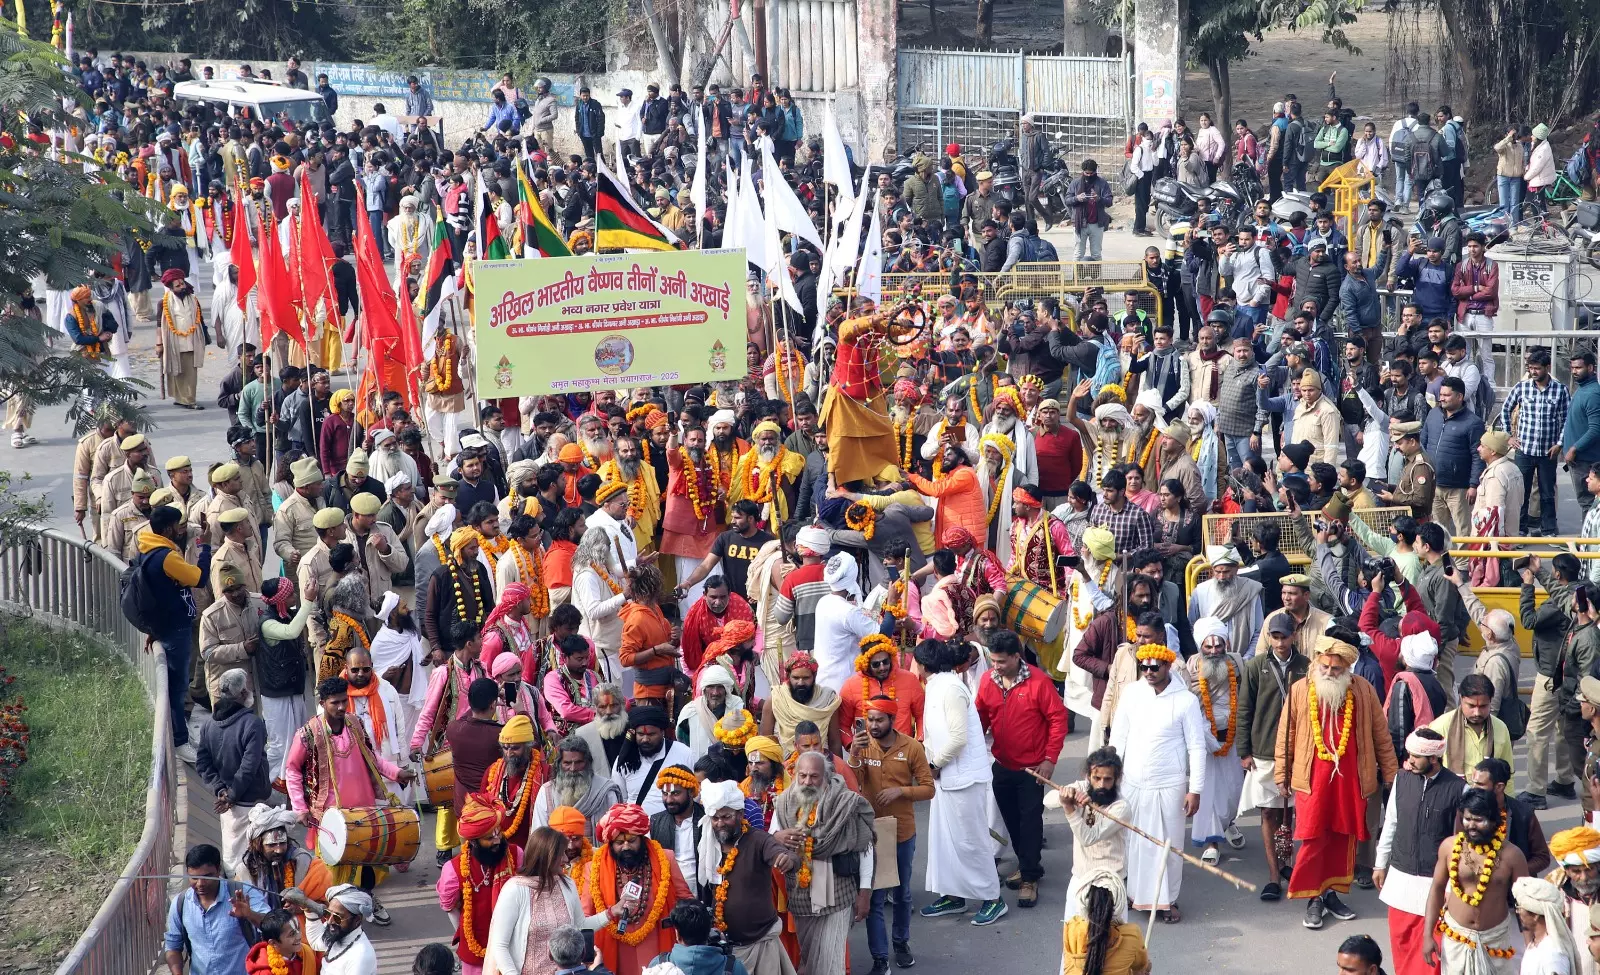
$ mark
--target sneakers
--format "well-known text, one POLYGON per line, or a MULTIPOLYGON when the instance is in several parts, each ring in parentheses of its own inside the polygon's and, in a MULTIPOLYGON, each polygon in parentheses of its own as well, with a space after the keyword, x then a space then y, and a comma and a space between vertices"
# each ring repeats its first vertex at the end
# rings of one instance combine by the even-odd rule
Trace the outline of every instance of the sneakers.
POLYGON ((981 907, 971 923, 975 926, 986 926, 994 923, 1008 913, 1008 907, 1002 898, 985 902, 981 907))
POLYGON ((1028 909, 1035 906, 1038 898, 1037 883, 1032 881, 1022 881, 1019 886, 1018 908, 1028 909))
POLYGON ((868 975, 888 975, 889 969, 889 961, 887 957, 874 957, 872 967, 868 975))
POLYGON ((455 849, 439 849, 435 853, 436 864, 441 866, 447 862, 455 856, 455 849))
POLYGON ((936 901, 921 908, 919 913, 925 918, 932 918, 952 914, 962 914, 966 912, 967 907, 965 899, 942 894, 936 901))
POLYGON ((1356 913, 1343 903, 1335 891, 1331 890, 1322 895, 1323 906, 1327 913, 1340 920, 1348 921, 1353 920, 1357 917, 1356 913))
POLYGON ((1302 926, 1313 930, 1322 928, 1324 923, 1324 905, 1321 897, 1314 897, 1308 900, 1302 926))
POLYGON ((895 964, 900 968, 909 968, 915 966, 915 960, 911 953, 908 941, 897 941, 893 942, 895 964))
POLYGON ((1230 847, 1236 850, 1243 849, 1246 841, 1244 836, 1234 823, 1229 823, 1224 830, 1224 836, 1230 847))
POLYGON ((1548 806, 1548 802, 1546 796, 1542 795, 1538 795, 1525 791, 1515 796, 1518 800, 1528 805, 1535 810, 1545 810, 1548 806))
POLYGON ((1577 799, 1577 792, 1574 783, 1550 783, 1547 788, 1547 794, 1558 797, 1568 799, 1577 799))
POLYGON ((189 765, 194 765, 197 761, 197 753, 193 745, 188 743, 178 746, 175 750, 175 754, 178 760, 189 765))

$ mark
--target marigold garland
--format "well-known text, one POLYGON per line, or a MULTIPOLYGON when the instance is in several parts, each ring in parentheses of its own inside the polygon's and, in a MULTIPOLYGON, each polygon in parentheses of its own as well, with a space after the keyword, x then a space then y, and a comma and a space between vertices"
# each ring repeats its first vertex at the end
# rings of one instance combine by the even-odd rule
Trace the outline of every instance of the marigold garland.
POLYGON ((429 381, 436 393, 444 394, 454 382, 453 370, 455 342, 454 333, 446 332, 437 340, 435 356, 429 362, 429 381))
POLYGON ((1128 643, 1133 643, 1137 640, 1136 622, 1133 616, 1129 615, 1125 617, 1125 631, 1128 643))
MULTIPOLYGON (((881 652, 889 654, 892 668, 898 648, 892 639, 882 634, 872 634, 860 641, 861 650, 854 662, 854 670, 862 676, 862 706, 864 710, 871 697, 871 679, 868 669, 872 657, 881 652)), ((885 696, 894 701, 898 698, 891 668, 890 679, 879 682, 885 696)))
POLYGON ((882 611, 897 620, 904 619, 908 611, 906 605, 906 582, 902 579, 892 582, 889 587, 887 595, 882 605, 882 611))
POLYGON ((847 526, 851 529, 861 532, 865 540, 871 541, 875 532, 877 513, 872 507, 860 502, 853 504, 846 510, 845 519, 847 526))
MULTIPOLYGON (((100 330, 96 328, 91 329, 80 304, 74 303, 72 309, 76 321, 81 334, 98 336, 100 330)), ((85 357, 94 360, 99 360, 103 344, 97 341, 79 346, 85 357)))
POLYGON ((288 975, 289 967, 286 959, 271 942, 267 942, 266 956, 269 969, 272 975, 288 975))
POLYGON ((1141 469, 1145 468, 1159 436, 1159 431, 1152 427, 1137 463, 1141 469))
POLYGON ((730 748, 742 749, 749 738, 753 736, 757 726, 752 714, 748 709, 740 709, 741 723, 735 729, 726 729, 722 720, 714 721, 713 728, 714 737, 720 742, 730 748))
POLYGON ((806 833, 803 843, 801 864, 797 876, 798 886, 803 889, 809 889, 812 881, 812 863, 815 840, 810 831, 816 825, 820 803, 813 806, 805 826, 806 833))
POLYGON ((465 844, 457 862, 461 892, 461 938, 467 950, 479 959, 486 957, 486 948, 478 942, 473 931, 472 914, 473 893, 484 887, 492 887, 502 873, 510 876, 510 856, 506 857, 489 872, 481 884, 473 884, 470 879, 470 844, 465 844))
MULTIPOLYGON (((502 834, 507 837, 514 835, 521 826, 529 810, 533 791, 528 787, 533 778, 531 763, 528 772, 523 776, 514 805, 511 810, 512 817, 509 823, 502 830, 502 834)), ((508 781, 504 768, 504 758, 495 763, 502 766, 499 791, 503 797, 502 804, 511 797, 503 795, 508 781)))
POLYGON ((185 330, 180 331, 174 321, 171 311, 170 292, 162 296, 162 315, 166 328, 177 338, 189 338, 201 325, 203 320, 198 301, 196 301, 194 322, 185 330))
POLYGON ((531 606, 530 615, 535 619, 545 619, 550 613, 549 593, 543 575, 542 558, 530 552, 518 541, 511 545, 510 549, 519 571, 519 577, 529 589, 531 606))
POLYGON ((774 354, 774 370, 779 395, 783 401, 792 405, 795 396, 799 390, 790 386, 786 372, 786 365, 790 368, 797 368, 803 377, 805 361, 797 352, 781 344, 779 348, 774 354))
POLYGON ((449 572, 453 587, 459 620, 481 623, 484 617, 483 608, 480 602, 476 618, 469 619, 465 606, 464 592, 460 582, 459 574, 455 570, 460 567, 454 558, 448 553, 446 548, 437 536, 432 541, 440 560, 441 568, 449 572))
POLYGON ((366 634, 363 626, 357 620, 343 612, 335 610, 331 614, 333 619, 344 622, 352 631, 355 635, 362 648, 370 654, 371 648, 370 641, 366 634))
MULTIPOLYGON (((1435 932, 1457 943, 1473 947, 1478 947, 1472 940, 1460 934, 1446 925, 1442 917, 1435 927, 1435 932)), ((1515 957, 1516 952, 1515 948, 1494 948, 1486 946, 1482 946, 1489 958, 1510 959, 1515 957)))
POLYGON ((489 562, 491 571, 496 567, 499 559, 511 546, 511 541, 506 535, 485 536, 479 529, 473 528, 474 533, 479 542, 481 550, 489 562))
POLYGON ((1316 724, 1315 732, 1313 737, 1317 758, 1337 764, 1345 753, 1353 724, 1354 694, 1347 694, 1342 711, 1342 724, 1336 749, 1330 752, 1327 746, 1325 731, 1322 726, 1318 704, 1315 680, 1307 680, 1307 693, 1308 713, 1316 724))
POLYGON ((732 872, 737 859, 739 842, 750 829, 748 822, 742 821, 739 838, 724 856, 718 868, 719 882, 714 895, 714 920, 718 930, 727 931, 725 908, 729 893, 732 872))
MULTIPOLYGON (((640 923, 631 925, 625 933, 619 932, 616 919, 610 920, 603 930, 622 944, 637 946, 654 931, 666 912, 667 902, 671 894, 670 867, 663 849, 659 844, 647 841, 647 849, 651 862, 651 879, 650 908, 645 917, 640 923)), ((613 890, 608 901, 599 883, 598 863, 590 865, 589 884, 592 902, 606 911, 617 901, 613 890)))
POLYGON ((1079 578, 1075 575, 1069 587, 1068 599, 1074 628, 1079 631, 1085 630, 1092 621, 1095 615, 1091 604, 1089 612, 1085 614, 1081 613, 1078 607, 1078 597, 1080 589, 1079 578))
POLYGON ((1231 659, 1224 658, 1229 678, 1229 713, 1225 735, 1217 727, 1206 678, 1202 668, 1197 675, 1199 700, 1204 703, 1206 718, 1214 736, 1221 743, 1221 747, 1211 753, 1216 757, 1224 757, 1232 747, 1236 738, 1238 706, 1238 674, 1231 659))
POLYGON ((900 466, 903 471, 911 471, 913 459, 913 445, 914 435, 913 431, 914 417, 909 417, 903 424, 892 424, 896 436, 901 462, 900 466))
POLYGON ((1476 888, 1470 894, 1459 885, 1459 866, 1464 847, 1468 845, 1465 832, 1458 832, 1455 836, 1450 857, 1448 874, 1451 888, 1468 907, 1477 907, 1482 903, 1493 875, 1495 864, 1505 841, 1506 829, 1503 821, 1490 843, 1485 845, 1471 844, 1473 851, 1485 859, 1479 871, 1476 888))
POLYGON ((692 460, 687 447, 680 447, 679 451, 682 461, 684 473, 683 480, 685 491, 691 502, 696 520, 703 521, 708 517, 707 507, 701 499, 699 492, 699 472, 692 460))

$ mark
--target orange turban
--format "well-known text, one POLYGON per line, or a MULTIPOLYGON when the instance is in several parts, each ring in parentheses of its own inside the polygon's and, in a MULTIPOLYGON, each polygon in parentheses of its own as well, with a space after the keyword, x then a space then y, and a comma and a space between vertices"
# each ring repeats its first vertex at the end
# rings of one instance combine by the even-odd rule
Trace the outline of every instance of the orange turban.
POLYGON ((92 299, 92 291, 87 285, 79 285, 70 292, 70 298, 73 303, 78 304, 89 303, 92 299))
POLYGON ((613 806, 599 821, 596 832, 597 837, 601 843, 609 843, 612 838, 623 834, 632 835, 647 836, 650 828, 649 816, 640 805, 627 803, 613 806))
POLYGON ((667 414, 657 409, 652 409, 645 417, 644 421, 647 429, 652 430, 667 426, 670 422, 667 414))
POLYGON ((756 637, 756 628, 752 622, 744 620, 731 620, 722 629, 719 637, 706 652, 707 659, 712 659, 756 637))
POLYGON ((558 454, 558 459, 562 464, 581 463, 584 458, 583 451, 581 447, 575 443, 570 442, 561 448, 558 454))
POLYGON ((502 812, 499 807, 490 803, 477 794, 469 794, 466 800, 458 821, 458 833, 465 840, 477 839, 487 835, 502 825, 502 812))
POLYGON ((553 809, 550 814, 548 823, 550 827, 567 836, 584 836, 587 832, 587 820, 576 808, 569 806, 560 806, 553 809))

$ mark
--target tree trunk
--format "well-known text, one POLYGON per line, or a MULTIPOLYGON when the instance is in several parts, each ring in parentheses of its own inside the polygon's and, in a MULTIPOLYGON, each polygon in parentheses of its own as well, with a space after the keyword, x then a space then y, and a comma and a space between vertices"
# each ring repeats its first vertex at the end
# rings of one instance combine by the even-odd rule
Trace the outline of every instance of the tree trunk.
POLYGON ((1473 51, 1474 44, 1473 33, 1483 28, 1469 25, 1459 0, 1440 0, 1439 9, 1446 28, 1447 36, 1453 39, 1450 46, 1462 85, 1462 96, 1457 103, 1467 105, 1467 110, 1463 114, 1469 117, 1484 117, 1478 98, 1479 90, 1478 72, 1473 51))
POLYGON ((938 27, 936 9, 936 0, 928 0, 929 30, 931 35, 937 31, 938 27))
POLYGON ((1094 4, 1088 0, 1063 0, 1064 24, 1063 53, 1068 56, 1077 54, 1093 56, 1103 56, 1109 34, 1099 21, 1094 4))
POLYGON ((676 84, 680 80, 677 62, 651 0, 640 0, 640 4, 644 12, 649 30, 657 52, 658 60, 658 70, 668 84, 676 84))
MULTIPOLYGON (((1231 109, 1231 80, 1228 62, 1225 57, 1213 57, 1208 59, 1207 66, 1213 97, 1213 124, 1223 136, 1231 152, 1232 132, 1231 109)), ((1219 177, 1232 169, 1226 155, 1219 167, 1219 177)))
POLYGON ((979 46, 987 47, 991 43, 994 0, 978 0, 976 24, 976 39, 979 46))

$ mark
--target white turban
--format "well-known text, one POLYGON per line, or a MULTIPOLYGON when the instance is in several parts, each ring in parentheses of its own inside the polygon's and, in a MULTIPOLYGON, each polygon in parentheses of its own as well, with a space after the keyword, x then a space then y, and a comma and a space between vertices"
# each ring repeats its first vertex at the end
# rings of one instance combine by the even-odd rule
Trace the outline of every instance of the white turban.
POLYGON ((326 895, 328 904, 338 901, 348 910, 366 920, 371 920, 374 904, 372 896, 352 884, 341 884, 329 889, 326 895))
POLYGON ((390 615, 399 604, 401 598, 392 591, 386 591, 383 595, 380 608, 377 614, 377 618, 387 626, 390 615))
POLYGON ((1218 555, 1211 562, 1212 566, 1227 564, 1237 566, 1241 564, 1242 560, 1237 550, 1233 546, 1228 546, 1218 555))
POLYGON ((400 471, 391 475, 384 483, 386 492, 390 494, 402 487, 409 486, 411 482, 410 477, 405 471, 400 471))
POLYGON ((730 691, 736 690, 737 685, 731 673, 725 668, 718 664, 706 664, 701 669, 698 678, 696 687, 698 692, 703 693, 705 688, 709 685, 721 686, 730 691))
POLYGON ((1100 420, 1110 419, 1122 427, 1132 427, 1134 422, 1126 407, 1117 402, 1110 402, 1101 405, 1095 409, 1095 419, 1100 420))
POLYGON ((1086 878, 1078 894, 1079 904, 1082 914, 1087 915, 1090 896, 1093 889, 1098 887, 1106 890, 1112 895, 1113 905, 1113 919, 1125 919, 1127 908, 1127 894, 1125 885, 1118 873, 1101 869, 1086 878))
MULTIPOLYGON (((708 817, 720 810, 727 809, 743 812, 745 796, 736 781, 714 782, 708 780, 701 785, 699 800, 708 817)), ((712 885, 720 883, 719 870, 723 857, 720 843, 711 824, 707 821, 699 842, 696 873, 701 884, 712 885)))
POLYGON ((447 504, 441 506, 430 519, 425 528, 428 535, 439 538, 444 539, 453 531, 457 516, 457 512, 454 504, 447 504))
POLYGON ((247 821, 248 839, 253 840, 268 833, 281 830, 286 831, 297 825, 299 821, 293 811, 286 807, 275 807, 265 803, 259 803, 251 808, 247 821))
POLYGON ((1438 651, 1438 644, 1430 634, 1423 632, 1401 637, 1400 645, 1400 655, 1408 670, 1433 671, 1438 651))
POLYGON ((859 597, 858 584, 858 569, 854 556, 849 553, 842 552, 829 559, 824 568, 824 580, 831 590, 848 593, 859 597))
POLYGON ((1158 389, 1147 388, 1139 393, 1135 399, 1134 405, 1141 405, 1157 415, 1164 413, 1164 404, 1158 389))
POLYGON ((531 460, 519 460, 511 464, 506 472, 507 483, 513 487, 525 478, 537 475, 538 464, 531 460))
POLYGON ((808 525, 797 532, 796 537, 797 547, 805 549, 818 556, 826 556, 831 548, 831 535, 828 530, 820 527, 808 525))
POLYGON ((1225 642, 1229 640, 1229 627, 1223 620, 1214 616, 1208 616, 1199 619, 1193 625, 1193 635, 1196 646, 1202 645, 1206 639, 1213 637, 1221 637, 1225 642))
POLYGON ((1201 426, 1213 424, 1216 420, 1217 412, 1213 404, 1202 402, 1190 404, 1185 415, 1198 415, 1201 419, 1201 426))
POLYGON ((1571 932, 1566 911, 1566 896, 1554 883, 1541 878, 1526 876, 1517 879, 1512 886, 1512 896, 1518 908, 1544 917, 1547 928, 1547 936, 1554 937, 1567 958, 1570 971, 1578 972, 1580 963, 1578 949, 1571 932))
POLYGON ((736 421, 736 415, 733 410, 725 409, 720 409, 714 413, 707 422, 706 431, 709 436, 717 426, 725 424, 732 426, 736 421))

